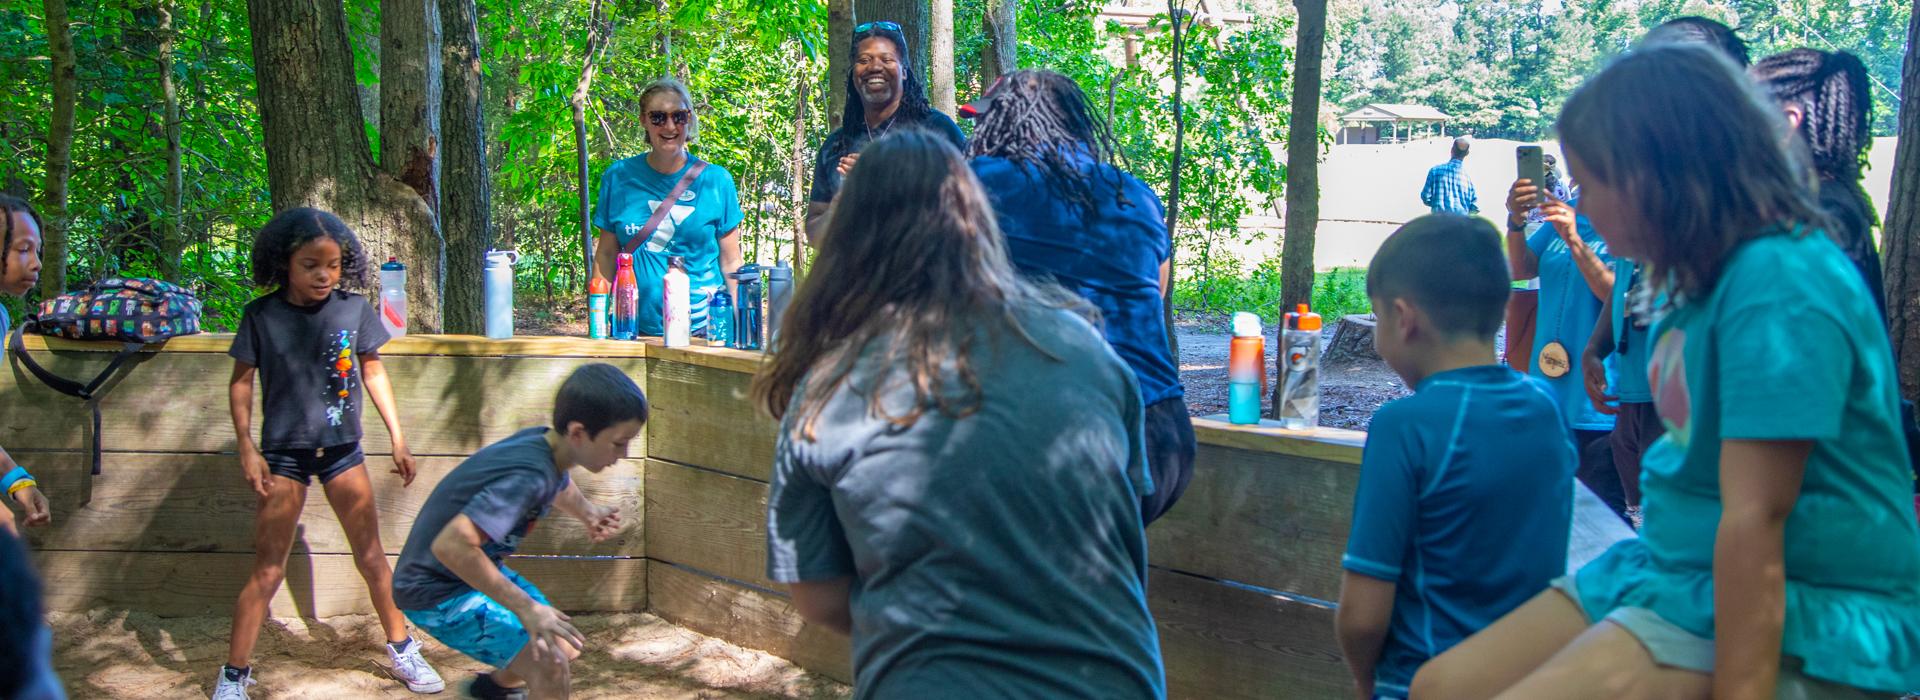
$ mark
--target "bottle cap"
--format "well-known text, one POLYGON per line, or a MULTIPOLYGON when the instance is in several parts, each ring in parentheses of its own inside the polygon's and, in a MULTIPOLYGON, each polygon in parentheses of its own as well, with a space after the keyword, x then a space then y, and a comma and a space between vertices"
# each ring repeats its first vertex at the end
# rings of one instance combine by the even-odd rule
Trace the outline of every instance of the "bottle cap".
POLYGON ((1239 337, 1258 337, 1262 335, 1259 316, 1249 312, 1237 312, 1233 315, 1232 322, 1233 335, 1239 337))
POLYGON ((602 295, 610 293, 610 284, 605 278, 595 278, 590 281, 589 290, 590 294, 602 295))
POLYGON ((1308 331, 1318 331, 1322 329, 1322 320, 1321 316, 1310 311, 1307 304, 1303 303, 1298 305, 1297 320, 1297 330, 1308 331))

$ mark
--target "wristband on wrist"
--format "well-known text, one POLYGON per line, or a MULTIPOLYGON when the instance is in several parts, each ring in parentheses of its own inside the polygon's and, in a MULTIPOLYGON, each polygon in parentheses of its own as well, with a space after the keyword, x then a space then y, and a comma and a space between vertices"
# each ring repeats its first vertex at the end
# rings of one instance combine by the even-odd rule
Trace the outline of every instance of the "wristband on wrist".
POLYGON ((4 486, 6 493, 10 495, 22 489, 38 485, 32 475, 25 470, 23 466, 16 465, 13 469, 9 470, 4 476, 0 476, 0 486, 4 486))

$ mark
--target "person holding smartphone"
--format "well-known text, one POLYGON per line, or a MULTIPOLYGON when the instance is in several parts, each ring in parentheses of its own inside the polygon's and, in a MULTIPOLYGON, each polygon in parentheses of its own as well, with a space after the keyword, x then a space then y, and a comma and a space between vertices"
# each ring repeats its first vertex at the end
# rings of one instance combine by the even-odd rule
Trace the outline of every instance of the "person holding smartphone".
POLYGON ((817 154, 806 225, 807 245, 817 246, 819 236, 825 230, 829 208, 838 195, 843 179, 860 157, 860 152, 867 143, 896 129, 921 128, 943 137, 959 151, 966 152, 966 137, 952 118, 930 106, 922 79, 911 62, 911 52, 900 25, 888 20, 857 25, 851 48, 852 67, 847 76, 846 99, 841 126, 827 137, 817 154))

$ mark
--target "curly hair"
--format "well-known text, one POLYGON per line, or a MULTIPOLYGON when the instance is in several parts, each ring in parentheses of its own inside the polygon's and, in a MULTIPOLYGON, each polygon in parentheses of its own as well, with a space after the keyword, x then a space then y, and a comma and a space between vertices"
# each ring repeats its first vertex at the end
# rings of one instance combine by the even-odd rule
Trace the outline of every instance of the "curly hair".
POLYGON ((1102 169, 1086 167, 1079 158, 1090 157, 1113 176, 1116 202, 1121 206, 1131 205, 1124 195, 1118 169, 1111 167, 1118 148, 1108 124, 1094 109, 1081 87, 1065 75, 1047 70, 1020 70, 1007 75, 993 90, 969 149, 971 155, 1001 157, 1020 167, 1037 169, 1051 192, 1076 207, 1084 215, 1096 210, 1094 177, 1102 169))
POLYGON ((29 203, 15 196, 0 194, 0 217, 5 217, 4 233, 0 235, 0 272, 4 272, 8 263, 5 251, 11 250, 15 229, 13 213, 23 214, 37 228, 43 228, 41 220, 29 203))
POLYGON ((1866 66, 1853 54, 1844 51, 1831 53, 1809 48, 1796 48, 1761 60, 1749 70, 1754 80, 1780 103, 1799 105, 1805 114, 1797 130, 1809 148, 1814 166, 1821 178, 1851 183, 1861 179, 1871 144, 1870 117, 1872 106, 1866 66))
MULTIPOLYGON (((875 27, 855 35, 849 50, 850 66, 845 76, 846 94, 841 125, 843 131, 865 124, 865 103, 860 97, 852 63, 857 62, 860 44, 869 39, 880 38, 892 42, 900 56, 903 75, 903 88, 899 106, 893 118, 911 123, 920 123, 934 111, 926 95, 926 90, 915 69, 906 37, 899 31, 875 27)), ((848 153, 851 139, 842 138, 840 142, 841 153, 833 154, 835 159, 848 153)))
POLYGON ((334 214, 319 209, 302 207, 286 210, 275 216, 257 232, 251 256, 251 280, 257 286, 286 286, 292 257, 300 247, 320 238, 330 238, 340 246, 342 255, 340 285, 361 289, 367 285, 368 259, 361 243, 349 227, 334 214))

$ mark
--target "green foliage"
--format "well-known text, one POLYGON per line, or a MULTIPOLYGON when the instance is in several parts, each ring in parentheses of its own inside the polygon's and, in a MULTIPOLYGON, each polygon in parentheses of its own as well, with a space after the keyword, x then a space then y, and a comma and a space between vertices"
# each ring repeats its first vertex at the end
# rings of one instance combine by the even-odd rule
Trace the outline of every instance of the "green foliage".
MULTIPOLYGON (((1214 268, 1177 281, 1174 286, 1174 302, 1182 311, 1214 316, 1243 311, 1256 313, 1269 325, 1279 322, 1286 310, 1281 308, 1281 259, 1277 256, 1264 259, 1250 271, 1242 272, 1238 261, 1229 256, 1218 255, 1210 260, 1214 268)), ((1328 319, 1336 319, 1343 315, 1371 313, 1371 305, 1365 293, 1365 268, 1337 268, 1317 273, 1310 309, 1328 319)))
POLYGON ((1435 107, 1452 116, 1451 130, 1485 136, 1532 140, 1546 135, 1566 97, 1610 58, 1626 50, 1650 28, 1680 15, 1701 15, 1728 23, 1750 42, 1754 59, 1799 46, 1855 52, 1874 76, 1875 133, 1893 134, 1910 2, 1894 0, 1563 0, 1334 0, 1329 15, 1327 101, 1347 111, 1369 102, 1411 102, 1435 107))

